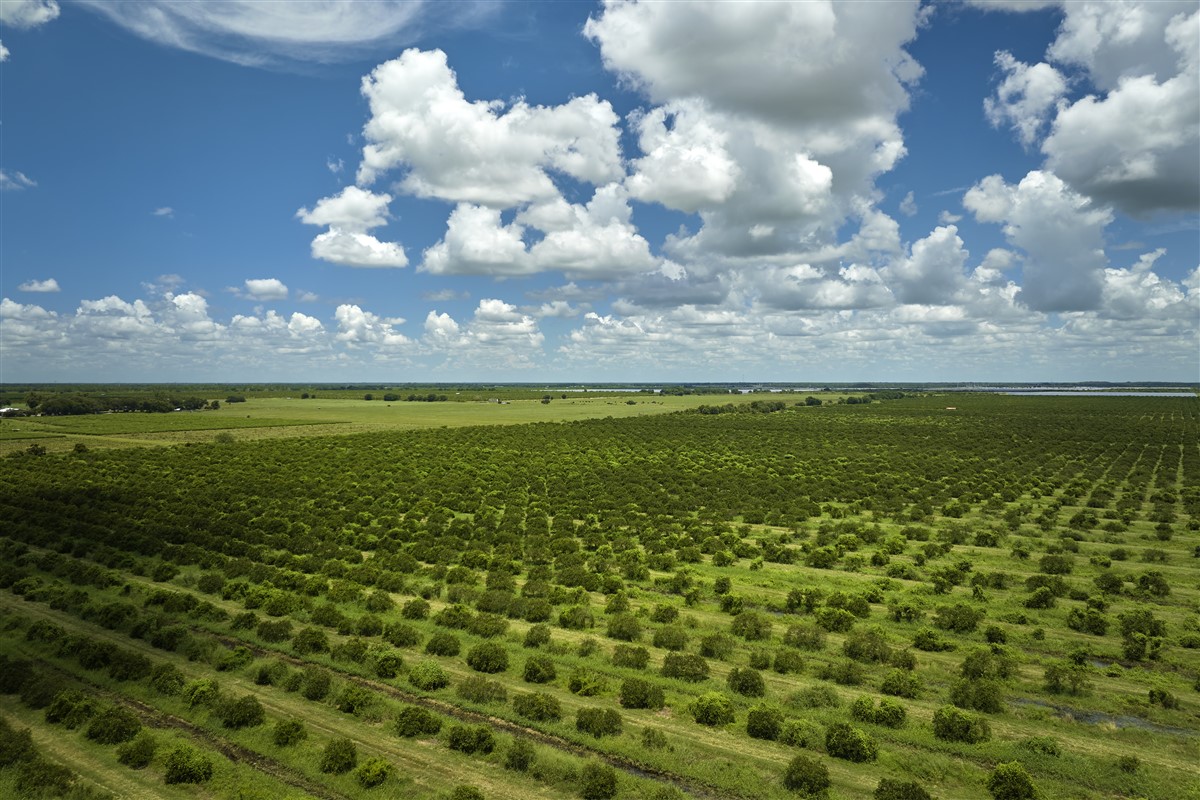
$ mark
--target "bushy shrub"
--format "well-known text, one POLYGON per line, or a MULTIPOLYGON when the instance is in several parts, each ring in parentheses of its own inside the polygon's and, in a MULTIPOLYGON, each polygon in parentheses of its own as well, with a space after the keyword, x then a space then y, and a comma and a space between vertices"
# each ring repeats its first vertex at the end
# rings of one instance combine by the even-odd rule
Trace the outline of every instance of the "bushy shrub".
POLYGON ((469 754, 487 754, 493 752, 495 745, 495 739, 493 733, 487 725, 476 725, 454 724, 447 729, 446 736, 447 745, 450 749, 469 754))
POLYGON ((404 663, 403 657, 399 653, 393 652, 383 652, 375 654, 373 664, 376 677, 384 679, 394 679, 399 674, 403 667, 404 663))
POLYGON ((824 680, 832 681, 845 686, 855 686, 860 685, 864 682, 866 673, 862 666, 856 662, 844 659, 822 666, 818 672, 818 677, 824 680))
POLYGON ((139 653, 119 649, 113 652, 108 669, 110 677, 118 681, 139 681, 149 676, 153 667, 153 662, 147 657, 139 653))
POLYGON ((889 672, 884 678, 880 685, 880 690, 883 694, 911 699, 917 698, 921 692, 922 683, 913 673, 898 669, 889 672))
POLYGON ((169 696, 179 695, 184 689, 186 682, 186 677, 175 665, 164 662, 152 666, 149 678, 149 685, 158 693, 169 696))
POLYGON ((1029 775, 1019 762, 999 763, 989 776, 986 785, 995 800, 1034 800, 1040 796, 1029 775))
POLYGON ((953 644, 944 640, 938 632, 927 628, 922 628, 914 636, 913 645, 916 649, 928 652, 938 652, 950 650, 954 648, 953 644))
POLYGON ((784 635, 783 640, 785 645, 807 651, 818 651, 824 649, 826 634, 822 628, 810 622, 805 622, 789 626, 784 635))
POLYGON ((238 729, 260 725, 265 722, 265 710, 257 698, 252 695, 246 695, 236 700, 230 700, 220 704, 217 713, 226 728, 238 729))
POLYGON ((324 748, 319 768, 321 772, 328 774, 343 774, 353 769, 357 764, 357 747, 353 741, 344 737, 330 740, 324 748))
POLYGON ((481 704, 502 704, 507 702, 507 691, 503 684, 486 678, 482 676, 471 676, 462 680, 456 687, 456 693, 465 700, 481 704))
POLYGON ((818 685, 809 687, 793 694, 788 697, 788 703, 794 706, 802 708, 835 708, 841 705, 841 700, 837 692, 832 687, 818 685))
POLYGON ((534 721, 544 722, 560 720, 562 715, 561 705, 557 698, 545 693, 535 692, 515 695, 513 701, 513 709, 518 715, 534 721))
POLYGON ((135 737, 140 731, 142 726, 139 719, 132 711, 120 706, 112 706, 102 711, 92 719, 86 730, 86 737, 101 744, 113 745, 123 743, 135 737))
POLYGON ((532 743, 522 738, 515 738, 505 756, 504 765, 506 769, 521 772, 526 772, 532 767, 536 757, 536 752, 532 743))
POLYGON ((791 719, 783 722, 777 739, 781 744, 808 749, 818 749, 824 744, 824 728, 811 720, 803 719, 791 719))
POLYGON ((672 678, 694 683, 706 680, 709 676, 709 667, 707 661, 699 655, 673 652, 666 655, 660 673, 665 677, 672 678))
POLYGON ((600 695, 607 690, 607 680, 603 674, 583 667, 572 670, 568 678, 568 689, 575 694, 587 697, 600 695))
POLYGON ((684 629, 677 625, 669 625, 655 631, 653 638, 654 646, 673 651, 681 651, 686 648, 689 640, 688 635, 684 629))
POLYGON ((689 712, 697 723, 709 726, 721 726, 734 722, 734 707, 731 699, 719 692, 707 692, 694 700, 688 707, 689 712))
POLYGON ((886 727, 897 728, 901 727, 906 719, 906 710, 902 705, 888 698, 881 699, 877 706, 870 696, 860 696, 850 706, 850 716, 856 720, 881 725, 886 727))
POLYGON ((401 610, 401 616, 407 619, 414 620, 421 620, 428 617, 430 606, 426 600, 419 598, 415 598, 406 602, 401 610))
POLYGON ((142 731, 131 740, 122 744, 117 748, 116 753, 118 762, 133 769, 142 769, 148 766, 152 761, 158 745, 153 735, 146 731, 142 731))
POLYGON ((327 635, 323 630, 310 626, 300 630, 292 640, 292 650, 299 655, 306 655, 327 652, 329 651, 329 644, 327 635))
POLYGON ((411 668, 408 675, 408 680, 414 687, 423 691, 432 691, 443 688, 451 683, 449 677, 445 670, 438 663, 431 661, 422 661, 411 668))
POLYGON ((1057 739, 1049 736, 1038 736, 1026 738, 1018 742, 1017 746, 1025 750, 1042 755, 1057 757, 1061 755, 1061 746, 1057 739))
POLYGON ((734 693, 749 697, 762 697, 766 692, 765 682, 760 672, 750 668, 735 668, 727 675, 727 685, 734 693))
POLYGON ((789 790, 807 795, 817 795, 829 788, 831 782, 828 769, 823 763, 816 759, 805 755, 797 755, 790 761, 783 774, 783 785, 789 790))
POLYGON ((291 746, 307 739, 308 735, 307 729, 301 720, 292 719, 278 721, 273 730, 272 738, 275 745, 280 747, 291 746))
POLYGON ((444 656, 448 657, 457 656, 461 649, 461 643, 459 637, 454 634, 447 632, 439 632, 430 637, 425 646, 425 652, 432 655, 444 656))
POLYGON ((587 733, 597 738, 608 736, 619 735, 622 730, 622 720, 620 714, 614 710, 610 709, 592 707, 579 709, 576 714, 576 729, 583 733, 587 733))
POLYGON ((301 690, 302 696, 311 701, 321 701, 328 695, 332 685, 332 677, 327 671, 314 667, 304 669, 301 690))
POLYGON ((45 718, 48 723, 55 724, 61 724, 68 729, 75 729, 95 716, 100 710, 100 703, 93 698, 76 689, 67 689, 60 692, 45 710, 45 718))
POLYGON ((541 647, 550 643, 551 639, 551 633, 550 629, 547 625, 539 623, 530 627, 527 631, 522 643, 523 647, 533 649, 541 647))
POLYGON ((449 800, 486 800, 486 797, 482 791, 473 785, 462 784, 455 787, 451 792, 449 796, 449 800))
POLYGON ((608 622, 606 632, 608 637, 619 640, 629 642, 637 641, 641 635, 641 625, 637 618, 629 614, 620 614, 611 618, 608 622))
POLYGON ((951 703, 960 708, 981 711, 987 713, 998 713, 1003 710, 1003 689, 999 682, 992 680, 977 680, 959 679, 952 684, 950 692, 951 703))
POLYGON ((172 750, 164 760, 164 783, 169 784, 198 784, 211 779, 214 770, 212 760, 202 753, 187 745, 180 745, 172 750))
POLYGON ((835 723, 826 729, 825 742, 825 748, 830 756, 854 762, 874 761, 877 757, 878 749, 874 739, 864 732, 845 723, 835 723))
POLYGON ((581 630, 595 626, 595 618, 587 606, 579 605, 560 611, 558 618, 558 626, 569 630, 581 630))
POLYGON ((948 741, 962 742, 972 744, 987 741, 990 737, 990 728, 985 720, 966 714, 953 706, 944 706, 935 711, 933 718, 933 732, 936 738, 948 741))
POLYGON ((622 706, 629 709, 645 709, 658 710, 664 706, 665 700, 663 689, 659 686, 649 681, 638 678, 630 678, 623 681, 619 693, 619 701, 622 706))
POLYGON ((483 638, 493 638, 504 635, 507 631, 509 626, 508 620, 496 614, 488 613, 479 613, 468 624, 467 629, 470 633, 483 638))
POLYGON ((554 662, 551 658, 541 655, 535 655, 526 660, 523 671, 523 680, 529 683, 541 684, 548 683, 554 680, 557 674, 554 662))
POLYGON ((272 643, 276 643, 284 641, 291 638, 293 630, 292 624, 288 619, 274 621, 266 620, 259 623, 257 627, 257 633, 259 637, 265 641, 272 643))
POLYGON ((699 650, 701 656, 723 660, 732 654, 735 644, 735 639, 723 632, 717 632, 703 637, 700 641, 699 650))
POLYGON ((797 650, 785 648, 775 652, 772 663, 772 667, 775 672, 781 674, 796 674, 803 671, 805 664, 804 658, 797 650))
POLYGON ((435 736, 440 732, 443 724, 441 717, 427 709, 419 706, 406 706, 397 714, 395 728, 397 735, 408 738, 424 736, 435 736))
POLYGON ((768 707, 760 706, 752 709, 748 712, 747 723, 747 734, 752 738, 773 741, 779 738, 783 723, 783 715, 779 710, 768 707))
POLYGON ((395 622, 385 626, 381 636, 384 641, 395 647, 411 647, 421 642, 421 634, 415 627, 406 623, 395 622))
POLYGON ((354 776, 360 786, 367 789, 376 787, 383 783, 390 775, 392 771, 392 765, 385 760, 377 757, 370 757, 355 770, 354 776))
POLYGON ((469 666, 476 671, 487 674, 493 674, 504 672, 508 667, 508 652, 502 644, 494 641, 486 641, 475 646, 467 653, 466 660, 469 666))
POLYGON ((335 707, 341 712, 354 715, 361 714, 374 705, 376 701, 376 697, 372 691, 363 686, 356 684, 347 684, 336 697, 335 707))
POLYGON ((732 621, 730 627, 731 632, 747 641, 759 641, 769 638, 773 625, 769 617, 757 611, 747 610, 736 615, 732 621))
POLYGON ((649 652, 644 647, 628 645, 618 645, 614 648, 612 659, 613 666, 643 670, 649 663, 649 652))
POLYGON ((581 769, 579 779, 580 795, 583 800, 608 800, 616 795, 618 787, 618 777, 616 771, 609 765, 589 760, 581 769))

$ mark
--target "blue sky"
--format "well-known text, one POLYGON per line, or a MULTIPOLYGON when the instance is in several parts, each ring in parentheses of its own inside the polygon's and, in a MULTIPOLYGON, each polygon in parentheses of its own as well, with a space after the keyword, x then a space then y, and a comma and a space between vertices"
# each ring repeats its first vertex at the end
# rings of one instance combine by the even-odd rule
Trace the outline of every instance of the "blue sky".
POLYGON ((1200 380, 1200 13, 1193 2, 809 3, 190 3, 4 0, 0 15, 0 381, 943 381, 1200 380))

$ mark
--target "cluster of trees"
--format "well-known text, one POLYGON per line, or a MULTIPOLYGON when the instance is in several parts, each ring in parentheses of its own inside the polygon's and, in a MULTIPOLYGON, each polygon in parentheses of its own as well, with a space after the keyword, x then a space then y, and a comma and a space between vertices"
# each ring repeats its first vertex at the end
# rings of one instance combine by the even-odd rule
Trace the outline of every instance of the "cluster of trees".
POLYGON ((107 412, 132 412, 163 413, 178 410, 195 410, 219 408, 219 401, 209 401, 200 397, 181 397, 166 395, 151 396, 139 395, 132 396, 77 394, 50 394, 31 393, 26 398, 26 405, 30 411, 46 416, 61 416, 95 414, 107 412))

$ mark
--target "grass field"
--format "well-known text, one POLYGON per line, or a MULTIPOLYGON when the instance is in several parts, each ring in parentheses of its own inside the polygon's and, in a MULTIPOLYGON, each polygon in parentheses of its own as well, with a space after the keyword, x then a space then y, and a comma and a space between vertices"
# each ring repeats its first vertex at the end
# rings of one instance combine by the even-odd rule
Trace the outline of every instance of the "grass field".
POLYGON ((510 425, 540 422, 563 422, 602 417, 621 418, 678 411, 720 401, 751 402, 746 398, 725 398, 700 395, 655 397, 645 395, 585 397, 569 393, 566 399, 557 396, 549 403, 528 399, 499 402, 384 402, 379 400, 341 399, 254 398, 244 403, 224 404, 217 410, 165 413, 120 413, 57 417, 26 417, 0 420, 0 455, 27 447, 33 438, 52 452, 68 451, 81 442, 88 447, 114 447, 212 441, 217 434, 226 430, 239 439, 281 438, 482 425, 510 425))

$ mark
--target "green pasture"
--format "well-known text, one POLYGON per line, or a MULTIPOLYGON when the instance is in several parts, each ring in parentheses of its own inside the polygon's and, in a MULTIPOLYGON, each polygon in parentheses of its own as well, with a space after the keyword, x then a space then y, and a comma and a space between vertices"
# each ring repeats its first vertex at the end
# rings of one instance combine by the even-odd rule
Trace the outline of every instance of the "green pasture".
MULTIPOLYGON (((603 417, 622 418, 674 412, 714 403, 749 402, 760 397, 688 395, 684 396, 660 396, 633 394, 595 396, 559 393, 547 404, 538 399, 505 399, 452 402, 385 402, 380 400, 271 397, 248 399, 245 403, 223 404, 216 410, 157 413, 114 413, 74 416, 9 418, 0 420, 0 454, 23 449, 35 438, 51 452, 71 450, 78 442, 90 447, 113 447, 212 441, 220 432, 229 432, 237 439, 277 438, 488 425, 514 425, 543 422, 564 422, 603 417)), ((801 398, 791 395, 780 395, 791 403, 801 398)))

